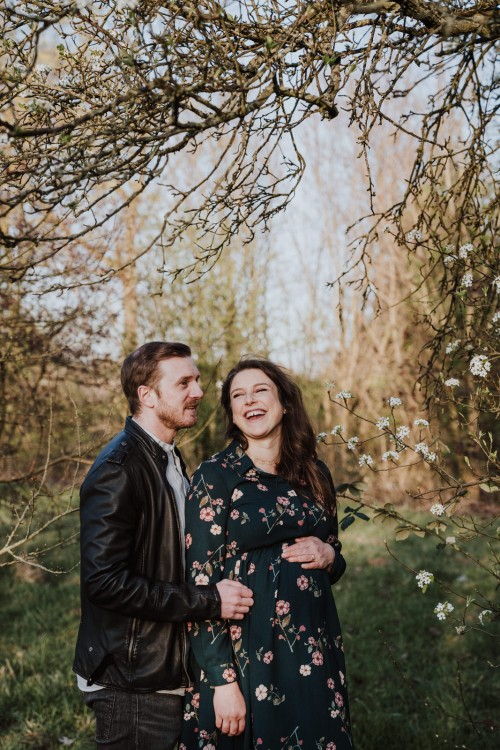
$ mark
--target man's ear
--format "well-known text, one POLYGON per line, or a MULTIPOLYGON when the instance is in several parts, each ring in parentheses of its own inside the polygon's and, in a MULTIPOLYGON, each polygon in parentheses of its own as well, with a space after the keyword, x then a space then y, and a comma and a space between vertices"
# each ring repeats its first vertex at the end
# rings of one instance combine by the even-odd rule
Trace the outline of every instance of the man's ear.
POLYGON ((151 408, 156 404, 156 392, 148 386, 142 385, 137 388, 137 395, 140 403, 142 407, 151 408))

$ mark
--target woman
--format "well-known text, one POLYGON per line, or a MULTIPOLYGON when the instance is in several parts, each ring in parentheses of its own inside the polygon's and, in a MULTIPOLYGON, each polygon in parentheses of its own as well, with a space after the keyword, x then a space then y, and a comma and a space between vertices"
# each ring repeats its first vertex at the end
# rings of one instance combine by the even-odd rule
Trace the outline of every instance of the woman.
POLYGON ((221 400, 228 419, 227 436, 234 439, 227 448, 201 464, 193 478, 186 505, 187 578, 200 585, 226 578, 239 580, 254 591, 254 605, 243 621, 208 621, 190 625, 190 638, 197 676, 194 694, 187 694, 181 750, 351 750, 351 744, 342 641, 331 586, 343 573, 346 565, 340 553, 333 483, 326 466, 316 458, 316 440, 297 386, 281 368, 267 360, 247 359, 240 361, 223 383, 221 400))

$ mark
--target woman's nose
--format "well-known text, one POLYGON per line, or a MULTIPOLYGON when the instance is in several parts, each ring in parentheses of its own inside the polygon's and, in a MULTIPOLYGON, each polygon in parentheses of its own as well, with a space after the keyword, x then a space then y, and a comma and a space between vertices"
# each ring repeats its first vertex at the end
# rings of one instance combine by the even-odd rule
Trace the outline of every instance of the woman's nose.
POLYGON ((245 404, 249 404, 253 402, 254 400, 254 396, 252 392, 247 392, 245 395, 245 404))

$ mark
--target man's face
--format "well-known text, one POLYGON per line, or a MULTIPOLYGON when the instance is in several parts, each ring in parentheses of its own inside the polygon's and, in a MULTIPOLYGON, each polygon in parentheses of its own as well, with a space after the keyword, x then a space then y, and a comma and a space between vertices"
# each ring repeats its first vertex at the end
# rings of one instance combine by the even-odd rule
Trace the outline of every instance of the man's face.
POLYGON ((180 429, 192 427, 197 422, 197 408, 204 394, 199 384, 200 374, 192 358, 188 357, 175 357, 160 361, 158 371, 160 378, 154 390, 156 397, 154 412, 159 421, 168 429, 176 431, 180 429))

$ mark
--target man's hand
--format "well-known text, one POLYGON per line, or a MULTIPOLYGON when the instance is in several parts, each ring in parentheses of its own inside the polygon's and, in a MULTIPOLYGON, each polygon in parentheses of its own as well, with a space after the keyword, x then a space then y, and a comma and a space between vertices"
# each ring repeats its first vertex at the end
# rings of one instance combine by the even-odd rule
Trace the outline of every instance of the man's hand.
POLYGON ((302 563, 301 567, 305 569, 322 569, 331 570, 335 557, 335 551, 332 546, 322 541, 318 538, 314 536, 307 536, 296 539, 295 543, 287 547, 282 554, 282 558, 290 562, 295 562, 302 563))
POLYGON ((222 732, 230 736, 235 736, 243 733, 245 726, 246 707, 243 696, 237 682, 214 687, 214 709, 217 728, 222 732))
POLYGON ((216 584, 221 600, 221 619, 232 619, 241 620, 249 611, 254 602, 252 590, 236 581, 224 579, 216 584))

